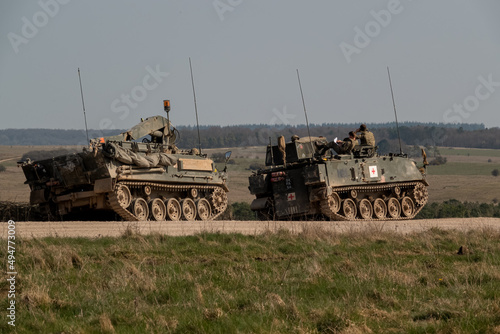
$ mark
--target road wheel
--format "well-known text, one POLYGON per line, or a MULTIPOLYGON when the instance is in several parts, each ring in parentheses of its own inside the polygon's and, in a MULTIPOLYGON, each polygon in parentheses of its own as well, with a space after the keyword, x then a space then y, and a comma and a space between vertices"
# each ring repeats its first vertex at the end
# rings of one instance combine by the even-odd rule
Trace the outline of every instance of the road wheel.
POLYGON ((374 217, 378 219, 383 219, 386 217, 387 213, 387 207, 385 201, 380 198, 378 198, 374 201, 373 206, 374 217))
POLYGON ((166 210, 166 218, 172 221, 177 221, 181 219, 182 213, 181 206, 178 200, 174 198, 170 198, 165 202, 166 210))
POLYGON ((182 217, 184 220, 191 221, 195 220, 196 216, 196 205, 193 200, 189 198, 186 198, 181 200, 180 204, 182 209, 182 217))
POLYGON ((138 198, 133 201, 132 206, 132 213, 136 216, 139 221, 146 221, 148 218, 149 214, 149 210, 147 202, 142 198, 138 198))
POLYGON ((150 202, 150 208, 151 216, 152 220, 159 221, 164 221, 166 216, 166 206, 162 200, 158 198, 156 198, 151 201, 150 202))
POLYGON ((402 214, 406 217, 412 217, 415 211, 415 206, 413 201, 410 197, 406 196, 402 198, 401 203, 401 208, 402 214))
POLYGON ((396 198, 392 197, 388 200, 387 204, 388 214, 390 218, 399 218, 400 216, 401 211, 401 207, 399 202, 396 198))
POLYGON ((210 219, 211 215, 211 208, 210 203, 205 199, 203 198, 196 201, 197 217, 200 220, 205 221, 210 219))
POLYGON ((355 202, 351 199, 345 199, 343 203, 343 213, 345 217, 349 220, 354 220, 356 216, 357 212, 356 206, 355 202))
POLYGON ((369 200, 367 199, 363 199, 359 202, 358 206, 359 216, 363 219, 371 219, 373 214, 373 209, 371 204, 369 200))

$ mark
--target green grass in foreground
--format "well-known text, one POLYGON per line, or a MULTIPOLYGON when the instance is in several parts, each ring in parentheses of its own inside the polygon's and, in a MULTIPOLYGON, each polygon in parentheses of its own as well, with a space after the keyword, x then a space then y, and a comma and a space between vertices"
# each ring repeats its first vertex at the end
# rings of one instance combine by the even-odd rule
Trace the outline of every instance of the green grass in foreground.
MULTIPOLYGON (((405 235, 372 231, 367 233, 334 234, 318 228, 309 228, 296 235, 284 231, 256 236, 213 234, 179 237, 137 235, 130 230, 120 238, 83 239, 53 238, 18 240, 16 257, 18 274, 17 283, 17 315, 15 331, 19 333, 324 333, 500 333, 500 232, 489 230, 463 232, 434 229, 419 234, 405 235), (461 244, 469 250, 465 255, 456 255, 461 244)), ((4 313, 7 306, 7 282, 3 279, 0 284, 2 295, 0 306, 4 313)), ((1 257, 6 264, 6 242, 2 239, 0 251, 1 257)), ((4 315, 0 324, 0 333, 10 329, 4 315)))

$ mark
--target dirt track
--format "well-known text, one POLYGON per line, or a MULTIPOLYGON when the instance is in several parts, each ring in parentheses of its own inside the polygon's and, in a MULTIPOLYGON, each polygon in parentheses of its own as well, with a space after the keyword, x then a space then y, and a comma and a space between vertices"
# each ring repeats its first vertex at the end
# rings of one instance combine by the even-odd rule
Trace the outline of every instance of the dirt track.
MULTIPOLYGON (((129 228, 142 234, 157 233, 175 236, 184 235, 191 235, 202 232, 221 233, 238 233, 254 235, 269 231, 273 232, 282 229, 287 229, 295 233, 300 233, 306 228, 319 228, 337 233, 390 231, 405 234, 427 230, 431 228, 448 229, 454 229, 462 231, 467 231, 473 229, 492 229, 500 232, 500 218, 452 218, 448 219, 417 220, 401 221, 367 221, 341 222, 337 221, 331 222, 290 222, 280 221, 276 222, 232 221, 192 222, 156 222, 152 221, 144 222, 84 222, 78 221, 56 222, 16 222, 16 237, 35 238, 48 236, 61 237, 85 237, 94 238, 106 236, 120 236, 129 228)), ((2 234, 1 238, 7 238, 7 223, 1 223, 2 234)))

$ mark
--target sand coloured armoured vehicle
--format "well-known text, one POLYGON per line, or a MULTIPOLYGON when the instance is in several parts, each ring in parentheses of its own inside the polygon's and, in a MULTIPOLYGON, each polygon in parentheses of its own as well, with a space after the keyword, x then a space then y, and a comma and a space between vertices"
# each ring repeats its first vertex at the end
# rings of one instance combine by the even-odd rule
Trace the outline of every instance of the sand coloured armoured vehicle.
MULTIPOLYGON (((50 215, 58 217, 73 213, 97 210, 112 210, 127 221, 161 220, 208 220, 215 219, 227 209, 226 167, 221 171, 217 171, 212 160, 201 154, 197 149, 187 150, 180 150, 175 145, 178 132, 169 121, 170 101, 165 99, 164 108, 167 113, 167 118, 160 116, 148 117, 127 131, 115 136, 92 139, 88 148, 84 148, 82 152, 39 161, 21 161, 22 168, 31 190, 30 203, 39 205, 50 215)), ((229 157, 230 151, 226 155, 226 164, 229 157)))
POLYGON ((292 138, 291 142, 285 143, 284 137, 280 137, 277 145, 267 145, 266 166, 249 176, 249 191, 256 197, 251 206, 261 220, 301 220, 322 219, 335 220, 378 219, 382 220, 397 219, 411 219, 421 210, 428 200, 427 182, 425 176, 425 167, 427 163, 423 149, 424 163, 420 168, 404 154, 377 155, 377 147, 369 146, 357 146, 353 153, 348 155, 334 155, 331 151, 323 155, 315 143, 328 143, 324 137, 292 138))

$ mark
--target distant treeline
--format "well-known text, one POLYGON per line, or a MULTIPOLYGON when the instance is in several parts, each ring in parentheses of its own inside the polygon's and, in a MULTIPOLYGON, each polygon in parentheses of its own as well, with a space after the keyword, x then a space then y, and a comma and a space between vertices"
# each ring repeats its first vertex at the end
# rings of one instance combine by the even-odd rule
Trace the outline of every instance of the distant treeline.
MULTIPOLYGON (((400 124, 399 131, 403 146, 437 146, 500 149, 500 128, 494 128, 486 129, 483 124, 447 124, 406 122, 400 124)), ((212 148, 265 145, 271 140, 276 145, 278 135, 283 135, 288 141, 292 135, 307 136, 308 132, 306 125, 296 126, 271 126, 263 124, 259 125, 209 126, 200 126, 201 148, 212 148)), ((8 129, 0 131, 0 145, 86 145, 86 131, 80 130, 25 129, 8 129)), ((399 147, 398 132, 394 123, 385 123, 383 124, 367 124, 369 129, 373 131, 381 151, 389 151, 399 147)), ((310 132, 312 136, 325 136, 329 141, 337 137, 342 140, 349 132, 357 128, 359 124, 325 124, 310 124, 310 132)), ((184 149, 198 147, 198 139, 197 128, 192 126, 178 126, 180 135, 177 146, 184 149)), ((92 130, 88 132, 90 138, 114 135, 126 130, 92 130)))

